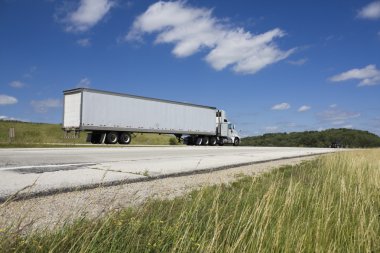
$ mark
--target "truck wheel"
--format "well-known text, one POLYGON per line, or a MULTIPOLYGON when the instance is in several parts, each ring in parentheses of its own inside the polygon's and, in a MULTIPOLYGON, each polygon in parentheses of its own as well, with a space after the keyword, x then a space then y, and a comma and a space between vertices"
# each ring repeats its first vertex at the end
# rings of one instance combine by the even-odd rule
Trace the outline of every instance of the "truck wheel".
POLYGON ((240 142, 239 138, 235 138, 234 141, 233 145, 235 146, 239 146, 240 142))
POLYGON ((211 146, 215 146, 217 143, 217 139, 215 137, 211 137, 209 141, 209 145, 211 146))
POLYGON ((197 137, 195 144, 195 145, 200 146, 202 144, 203 140, 203 138, 201 137, 197 137))
POLYGON ((218 145, 221 146, 225 145, 224 144, 224 140, 222 138, 220 139, 219 140, 218 145))
POLYGON ((93 144, 100 144, 101 134, 97 133, 91 133, 90 142, 93 144))
POLYGON ((131 135, 127 132, 122 132, 119 136, 118 142, 121 144, 125 144, 125 145, 130 143, 131 141, 131 135))
POLYGON ((116 132, 109 132, 108 134, 107 132, 106 139, 106 143, 109 144, 116 144, 118 140, 118 133, 116 132))
POLYGON ((202 140, 202 145, 208 145, 209 143, 209 137, 203 137, 202 140))
POLYGON ((186 137, 184 140, 184 144, 188 145, 191 146, 189 145, 194 145, 194 142, 193 137, 189 136, 190 137, 186 137))

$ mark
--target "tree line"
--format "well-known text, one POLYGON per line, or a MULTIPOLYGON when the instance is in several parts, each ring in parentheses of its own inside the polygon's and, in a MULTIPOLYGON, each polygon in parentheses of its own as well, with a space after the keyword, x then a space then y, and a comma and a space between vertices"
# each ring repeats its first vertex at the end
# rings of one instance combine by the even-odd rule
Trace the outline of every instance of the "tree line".
POLYGON ((267 146, 290 147, 329 147, 334 146, 350 148, 380 147, 380 137, 367 131, 339 128, 341 129, 330 129, 322 131, 308 131, 302 132, 280 133, 268 133, 261 136, 255 136, 243 138, 241 144, 249 146, 267 146))

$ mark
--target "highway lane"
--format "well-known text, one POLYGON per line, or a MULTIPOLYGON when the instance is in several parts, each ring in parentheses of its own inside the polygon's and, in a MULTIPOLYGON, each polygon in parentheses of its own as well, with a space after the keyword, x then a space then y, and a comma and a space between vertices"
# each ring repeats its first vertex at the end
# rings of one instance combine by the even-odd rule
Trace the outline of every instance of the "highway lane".
POLYGON ((42 193, 50 193, 60 190, 68 190, 83 187, 90 187, 102 184, 111 184, 115 182, 126 182, 130 180, 144 180, 150 177, 159 177, 165 175, 187 173, 229 166, 234 166, 276 159, 287 158, 332 152, 337 151, 333 149, 309 148, 248 147, 234 147, 230 146, 218 147, 206 147, 168 146, 166 147, 113 147, 79 148, 66 148, 0 149, 0 198, 5 198, 25 188, 20 194, 31 195, 42 193))

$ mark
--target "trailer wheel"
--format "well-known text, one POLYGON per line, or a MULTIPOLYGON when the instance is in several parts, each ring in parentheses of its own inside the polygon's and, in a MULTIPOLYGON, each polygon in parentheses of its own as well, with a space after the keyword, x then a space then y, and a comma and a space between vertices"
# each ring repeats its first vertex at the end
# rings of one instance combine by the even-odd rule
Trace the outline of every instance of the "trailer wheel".
POLYGON ((90 142, 93 144, 100 144, 101 138, 101 134, 97 133, 93 133, 89 134, 90 136, 90 142))
POLYGON ((209 143, 209 137, 206 136, 202 138, 202 145, 208 145, 209 143))
POLYGON ((118 140, 118 133, 116 132, 109 132, 108 134, 107 132, 106 139, 106 143, 109 144, 116 144, 118 140))
POLYGON ((184 144, 188 145, 191 146, 189 145, 194 145, 194 141, 192 136, 188 136, 190 137, 186 137, 184 140, 184 144))
POLYGON ((234 141, 233 145, 235 146, 239 146, 240 142, 239 138, 235 138, 234 141))
POLYGON ((201 137, 197 137, 195 144, 195 145, 200 146, 202 144, 203 140, 203 138, 201 137))
POLYGON ((209 145, 211 146, 215 146, 217 144, 217 140, 216 137, 211 137, 209 140, 209 145))
POLYGON ((131 141, 131 137, 130 133, 126 132, 122 132, 119 136, 118 142, 121 144, 124 144, 125 145, 130 143, 131 141))

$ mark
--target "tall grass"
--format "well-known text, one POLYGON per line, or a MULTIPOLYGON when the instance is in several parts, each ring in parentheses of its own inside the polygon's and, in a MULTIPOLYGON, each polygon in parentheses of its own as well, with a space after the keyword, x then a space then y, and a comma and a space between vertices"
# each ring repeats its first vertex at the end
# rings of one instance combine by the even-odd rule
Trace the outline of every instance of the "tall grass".
POLYGON ((380 252, 380 150, 365 151, 345 152, 328 155, 293 167, 288 166, 258 177, 245 177, 231 184, 203 188, 188 195, 172 200, 152 200, 137 208, 124 210, 112 213, 101 219, 93 220, 79 220, 75 223, 54 231, 42 231, 24 236, 17 232, 4 231, 0 241, 2 251, 30 252, 333 252, 380 252))

